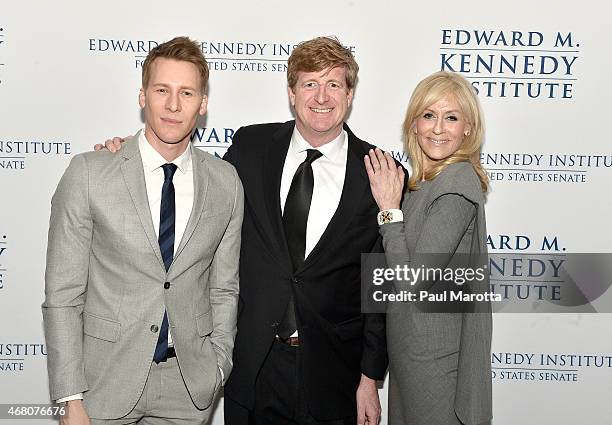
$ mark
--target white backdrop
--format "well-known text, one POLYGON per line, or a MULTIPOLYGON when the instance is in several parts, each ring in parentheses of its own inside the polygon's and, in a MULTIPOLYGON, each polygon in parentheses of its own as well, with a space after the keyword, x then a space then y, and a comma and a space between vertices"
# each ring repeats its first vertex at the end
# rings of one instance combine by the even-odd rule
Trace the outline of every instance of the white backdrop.
MULTIPOLYGON (((286 94, 285 63, 292 45, 318 35, 335 35, 353 50, 361 69, 349 125, 358 136, 391 151, 401 159, 401 125, 410 94, 417 81, 440 68, 464 73, 478 89, 488 126, 483 163, 494 179, 487 206, 491 251, 502 253, 520 252, 561 255, 573 252, 610 252, 612 153, 610 146, 610 36, 608 30, 612 7, 604 0, 516 2, 499 5, 486 1, 420 3, 382 0, 376 3, 353 0, 293 4, 278 0, 209 2, 185 0, 172 7, 168 1, 83 3, 75 0, 4 2, 0 7, 0 341, 0 403, 48 403, 44 339, 40 306, 43 296, 46 237, 51 195, 72 154, 88 150, 110 136, 132 134, 143 125, 136 98, 140 84, 140 65, 150 46, 182 34, 199 40, 211 66, 209 113, 199 124, 196 144, 221 156, 231 141, 231 133, 244 124, 292 119, 286 94)), ((606 423, 612 415, 612 339, 608 314, 494 315, 494 425, 606 423)), ((493 283, 504 284, 510 298, 538 283, 550 294, 551 284, 508 274, 493 283)), ((222 424, 222 408, 218 408, 212 424, 222 424)), ((386 385, 380 393, 386 406, 386 385)))

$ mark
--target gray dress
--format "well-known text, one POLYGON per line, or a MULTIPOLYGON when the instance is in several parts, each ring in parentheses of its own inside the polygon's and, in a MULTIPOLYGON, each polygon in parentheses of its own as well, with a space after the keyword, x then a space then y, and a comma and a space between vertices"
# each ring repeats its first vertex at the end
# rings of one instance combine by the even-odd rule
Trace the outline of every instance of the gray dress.
MULTIPOLYGON (((418 313, 414 303, 391 302, 388 307, 387 332, 390 378, 389 395, 389 425, 447 425, 456 424, 475 425, 488 422, 492 416, 490 350, 491 344, 491 319, 490 306, 481 304, 476 313, 418 313)), ((486 254, 486 229, 484 209, 484 198, 479 180, 470 163, 464 162, 448 165, 435 180, 420 182, 420 190, 408 192, 403 203, 404 222, 385 224, 380 227, 388 265, 408 264, 418 268, 417 259, 428 253, 446 253, 435 256, 437 265, 442 267, 464 254, 486 254)), ((396 283, 396 290, 402 290, 401 283, 396 283)))

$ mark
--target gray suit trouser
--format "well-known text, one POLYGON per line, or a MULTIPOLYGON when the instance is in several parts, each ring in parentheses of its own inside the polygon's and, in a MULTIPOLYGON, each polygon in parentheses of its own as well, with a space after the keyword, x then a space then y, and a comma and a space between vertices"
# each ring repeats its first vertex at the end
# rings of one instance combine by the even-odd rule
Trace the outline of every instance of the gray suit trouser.
POLYGON ((204 410, 197 409, 193 403, 183 380, 176 358, 169 358, 166 362, 152 363, 150 371, 142 395, 132 411, 122 418, 112 420, 91 418, 92 425, 126 425, 130 424, 149 425, 202 425, 208 422, 214 403, 208 408, 204 410))

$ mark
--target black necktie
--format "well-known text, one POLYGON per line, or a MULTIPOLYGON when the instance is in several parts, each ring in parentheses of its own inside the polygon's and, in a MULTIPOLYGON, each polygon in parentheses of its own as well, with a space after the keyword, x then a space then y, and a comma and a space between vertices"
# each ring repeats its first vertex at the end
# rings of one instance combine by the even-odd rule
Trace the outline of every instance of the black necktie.
MULTIPOLYGON (((305 259, 306 235, 307 222, 311 203, 314 183, 313 173, 311 164, 323 155, 318 150, 308 149, 306 159, 298 167, 294 175, 285 203, 283 215, 283 224, 294 272, 301 267, 305 259)), ((282 321, 278 329, 278 335, 282 338, 286 338, 292 335, 297 328, 293 296, 292 292, 282 321)))
MULTIPOLYGON (((177 167, 175 164, 162 164, 165 179, 162 188, 160 214, 159 235, 158 240, 162 257, 167 272, 173 260, 175 233, 175 195, 174 186, 172 180, 177 167)), ((167 313, 165 312, 159 332, 159 336, 155 350, 153 360, 157 363, 167 360, 168 342, 168 322, 167 313)))

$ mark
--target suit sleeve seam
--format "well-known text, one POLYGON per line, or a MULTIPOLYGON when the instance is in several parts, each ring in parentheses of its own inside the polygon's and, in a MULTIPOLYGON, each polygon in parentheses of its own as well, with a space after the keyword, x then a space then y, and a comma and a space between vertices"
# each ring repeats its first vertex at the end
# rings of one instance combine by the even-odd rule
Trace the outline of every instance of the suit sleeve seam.
MULTIPOLYGON (((85 162, 87 175, 87 204, 89 212, 90 220, 91 218, 93 222, 92 210, 91 212, 90 195, 91 182, 90 169, 89 164, 86 157, 84 158, 85 162)), ((92 227, 92 236, 93 234, 93 225, 92 227)))
POLYGON ((235 188, 234 201, 233 203, 231 216, 233 216, 236 210, 237 200, 238 200, 239 186, 239 178, 236 170, 232 165, 232 168, 235 180, 235 188))

